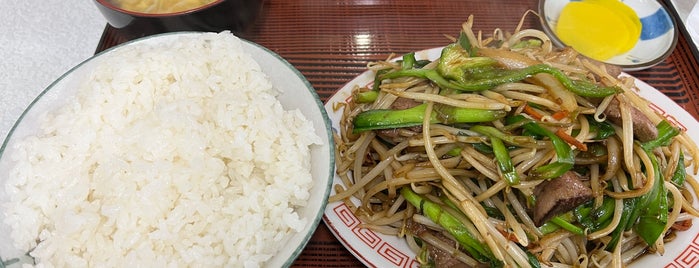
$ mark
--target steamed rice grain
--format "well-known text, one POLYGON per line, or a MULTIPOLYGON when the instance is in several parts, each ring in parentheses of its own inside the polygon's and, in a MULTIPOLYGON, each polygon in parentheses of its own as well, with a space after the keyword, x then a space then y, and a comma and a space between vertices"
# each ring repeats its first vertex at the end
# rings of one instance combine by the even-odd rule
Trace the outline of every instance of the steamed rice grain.
POLYGON ((78 91, 76 100, 45 116, 39 133, 20 142, 12 157, 17 162, 5 187, 12 200, 3 207, 15 246, 31 253, 41 267, 221 267, 257 267, 274 255, 289 235, 302 229, 310 220, 298 216, 295 209, 306 204, 312 184, 309 146, 320 143, 311 123, 298 110, 285 110, 276 98, 279 93, 251 56, 243 51, 241 41, 229 32, 183 37, 172 43, 124 47, 109 54, 78 91))

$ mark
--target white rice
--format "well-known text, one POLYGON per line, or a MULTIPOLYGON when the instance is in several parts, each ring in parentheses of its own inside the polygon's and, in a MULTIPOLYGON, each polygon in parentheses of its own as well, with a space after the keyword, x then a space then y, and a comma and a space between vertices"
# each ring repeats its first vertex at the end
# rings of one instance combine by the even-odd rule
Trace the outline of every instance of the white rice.
POLYGON ((312 182, 310 171, 310 145, 320 143, 311 123, 297 110, 285 111, 276 97, 279 93, 251 56, 245 53, 238 38, 226 32, 183 38, 169 44, 141 45, 116 51, 100 64, 90 79, 80 88, 77 100, 46 116, 41 125, 42 133, 25 139, 19 144, 13 157, 18 163, 10 172, 11 177, 5 186, 11 201, 3 206, 15 246, 31 253, 41 267, 258 267, 275 254, 289 235, 302 229, 310 220, 298 216, 294 209, 306 204, 312 182))

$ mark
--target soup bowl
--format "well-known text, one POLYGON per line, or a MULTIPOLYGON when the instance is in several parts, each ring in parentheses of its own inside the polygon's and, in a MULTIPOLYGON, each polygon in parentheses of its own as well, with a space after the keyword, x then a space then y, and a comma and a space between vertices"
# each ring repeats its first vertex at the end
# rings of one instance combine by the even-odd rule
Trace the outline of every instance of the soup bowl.
POLYGON ((93 0, 100 11, 106 19, 109 25, 121 31, 130 39, 134 39, 150 35, 169 32, 188 31, 218 32, 226 30, 236 33, 241 33, 247 30, 261 14, 264 0, 216 0, 204 5, 181 11, 166 13, 150 13, 122 8, 118 3, 119 0, 93 0))

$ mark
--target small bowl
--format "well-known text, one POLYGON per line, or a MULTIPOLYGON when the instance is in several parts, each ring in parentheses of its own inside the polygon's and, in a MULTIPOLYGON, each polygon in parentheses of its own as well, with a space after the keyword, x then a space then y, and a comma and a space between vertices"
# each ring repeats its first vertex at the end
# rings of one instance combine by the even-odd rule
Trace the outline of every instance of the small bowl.
MULTIPOLYGON (((657 1, 651 0, 626 0, 622 2, 632 8, 640 18, 642 26, 640 38, 634 47, 626 53, 613 57, 603 62, 619 66, 625 71, 636 71, 648 68, 656 65, 661 62, 671 54, 675 47, 678 39, 678 32, 675 19, 669 14, 665 6, 657 1)), ((554 44, 559 47, 567 46, 556 35, 555 30, 559 16, 562 10, 566 5, 575 0, 540 0, 538 8, 543 29, 549 36, 554 44)))
POLYGON ((134 39, 155 34, 180 31, 195 31, 218 32, 226 30, 236 33, 240 33, 247 30, 261 14, 264 0, 216 0, 206 5, 180 12, 153 14, 131 11, 120 8, 109 0, 93 0, 100 11, 111 26, 127 34, 129 39, 134 39))
MULTIPOLYGON (((298 111, 312 123, 314 129, 322 144, 314 144, 310 146, 310 173, 312 184, 306 205, 294 208, 299 217, 306 219, 306 224, 286 238, 277 253, 264 263, 270 267, 290 267, 300 254, 320 223, 331 189, 335 165, 331 123, 321 100, 308 80, 292 65, 277 54, 262 46, 241 38, 242 49, 250 55, 268 77, 274 87, 282 91, 276 97, 286 111, 298 111)), ((5 223, 7 209, 2 205, 7 203, 10 199, 5 187, 11 175, 10 171, 18 161, 12 157, 18 152, 16 145, 27 137, 39 134, 41 130, 41 122, 44 114, 63 108, 77 98, 80 85, 91 78, 94 69, 108 59, 115 62, 120 62, 111 55, 121 51, 130 51, 140 46, 159 47, 170 44, 179 39, 212 34, 197 32, 179 32, 155 35, 128 42, 105 51, 79 64, 60 77, 39 94, 18 119, 0 148, 0 267, 16 268, 33 261, 25 252, 15 248, 10 235, 11 227, 5 223)), ((241 226, 229 226, 230 230, 236 231, 241 226)), ((171 55, 173 51, 165 50, 163 55, 171 55)), ((36 198, 44 200, 45 196, 37 195, 36 198)))

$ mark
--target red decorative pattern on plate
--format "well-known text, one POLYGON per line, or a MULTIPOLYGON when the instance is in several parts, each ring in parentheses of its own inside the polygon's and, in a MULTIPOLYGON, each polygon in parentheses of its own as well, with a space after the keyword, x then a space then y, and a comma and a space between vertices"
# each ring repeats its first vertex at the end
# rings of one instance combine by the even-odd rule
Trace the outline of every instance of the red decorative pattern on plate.
POLYGON ((667 268, 682 268, 695 267, 699 266, 699 234, 697 234, 692 241, 692 243, 687 246, 687 248, 682 251, 672 262, 665 266, 667 268))
POLYGON ((374 231, 364 228, 358 226, 354 228, 353 227, 352 231, 355 235, 358 238, 363 242, 370 248, 376 248, 377 245, 382 242, 382 240, 374 231))
POLYGON ((671 114, 667 112, 656 104, 655 103, 651 103, 650 102, 649 107, 664 117, 665 117, 666 120, 674 125, 679 128, 684 132, 687 131, 687 127, 682 124, 676 117, 671 114))
POLYGON ((419 267, 419 263, 413 258, 395 247, 389 242, 383 240, 381 236, 372 230, 360 227, 361 220, 356 217, 345 203, 341 202, 331 209, 337 218, 347 227, 355 237, 357 241, 361 241, 367 248, 371 248, 380 256, 390 263, 398 267, 419 267))
POLYGON ((338 217, 344 225, 350 228, 354 227, 360 223, 360 221, 344 203, 340 203, 340 205, 336 206, 333 210, 338 217))
POLYGON ((419 264, 414 260, 388 243, 384 242, 381 247, 376 251, 387 260, 397 266, 404 267, 419 267, 419 264))

